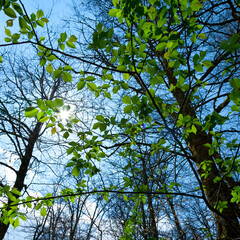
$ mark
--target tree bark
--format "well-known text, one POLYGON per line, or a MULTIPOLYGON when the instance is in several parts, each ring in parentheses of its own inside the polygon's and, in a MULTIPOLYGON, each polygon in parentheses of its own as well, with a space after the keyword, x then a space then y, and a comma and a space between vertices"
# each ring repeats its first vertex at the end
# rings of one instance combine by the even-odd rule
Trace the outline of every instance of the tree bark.
MULTIPOLYGON (((17 175, 15 183, 13 187, 14 188, 15 188, 20 192, 21 192, 25 185, 24 186, 24 181, 26 177, 27 173, 31 158, 32 158, 33 150, 35 144, 39 136, 39 135, 42 125, 43 124, 38 122, 35 127, 30 137, 29 136, 28 144, 25 149, 25 153, 21 160, 21 162, 19 170, 17 171, 17 175)), ((0 221, 0 240, 4 240, 3 239, 9 227, 9 224, 4 224, 4 223, 0 221)), ((9 206, 11 204, 11 200, 9 200, 8 203, 9 206)), ((17 198, 20 197, 16 195, 15 197, 17 198)))
MULTIPOLYGON (((235 206, 237 205, 230 202, 231 198, 231 190, 224 179, 222 182, 221 191, 218 191, 219 187, 219 183, 214 183, 214 179, 217 177, 222 177, 215 162, 213 156, 209 156, 209 149, 204 145, 208 143, 211 144, 212 142, 212 136, 201 130, 201 126, 196 126, 197 130, 196 134, 190 133, 186 141, 190 150, 191 150, 193 158, 199 170, 200 177, 205 189, 206 196, 209 204, 213 209, 219 200, 228 202, 228 207, 223 210, 222 214, 224 218, 215 212, 212 212, 215 221, 219 239, 223 239, 234 238, 240 237, 240 228, 238 218, 235 210, 239 207, 235 206), (212 162, 211 167, 207 168, 208 173, 208 177, 206 178, 201 176, 204 172, 200 164, 209 159, 212 162)), ((192 107, 189 99, 185 92, 184 92, 179 88, 176 87, 172 92, 173 95, 179 105, 181 110, 181 114, 184 116, 190 115, 193 118, 197 118, 195 111, 192 107)), ((169 85, 173 84, 175 87, 177 83, 177 79, 173 75, 174 70, 168 66, 167 60, 163 57, 163 66, 167 76, 169 85)))

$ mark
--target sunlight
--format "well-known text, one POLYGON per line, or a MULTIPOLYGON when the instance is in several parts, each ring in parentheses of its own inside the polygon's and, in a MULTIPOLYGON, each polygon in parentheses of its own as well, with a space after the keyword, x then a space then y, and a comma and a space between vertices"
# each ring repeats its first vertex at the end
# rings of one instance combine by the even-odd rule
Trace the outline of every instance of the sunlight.
POLYGON ((73 105, 66 105, 64 106, 60 109, 58 110, 60 110, 58 116, 64 124, 65 123, 66 123, 72 116, 73 118, 75 106, 73 105))
POLYGON ((64 122, 68 121, 66 120, 70 118, 71 112, 70 110, 61 110, 59 114, 60 118, 60 119, 64 122))

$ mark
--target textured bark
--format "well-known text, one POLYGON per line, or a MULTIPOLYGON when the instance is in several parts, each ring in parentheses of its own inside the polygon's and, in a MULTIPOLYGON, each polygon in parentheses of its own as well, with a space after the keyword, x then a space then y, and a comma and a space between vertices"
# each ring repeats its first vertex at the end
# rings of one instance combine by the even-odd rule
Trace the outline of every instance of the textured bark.
MULTIPOLYGON (((37 123, 30 137, 29 136, 28 144, 26 147, 24 156, 22 157, 20 167, 18 171, 17 170, 17 175, 15 183, 13 187, 17 189, 20 193, 22 191, 25 185, 24 186, 24 181, 26 177, 29 165, 32 157, 33 151, 34 146, 39 136, 40 131, 41 129, 42 123, 37 123)), ((2 240, 4 237, 9 227, 9 224, 5 224, 2 222, 0 222, 0 240, 2 240)), ((9 199, 8 204, 11 204, 11 202, 9 199)))
MULTIPOLYGON (((215 221, 219 239, 223 239, 234 238, 240 237, 240 228, 237 213, 239 210, 236 204, 230 203, 231 197, 231 189, 225 180, 221 182, 221 188, 218 192, 219 187, 219 183, 214 183, 214 179, 217 177, 221 177, 221 175, 213 157, 209 155, 209 149, 203 145, 207 143, 212 144, 212 136, 203 131, 202 131, 201 127, 197 126, 197 134, 190 133, 186 141, 190 150, 191 150, 193 159, 195 159, 195 163, 198 168, 202 183, 204 186, 207 199, 212 211, 214 207, 217 204, 218 200, 228 202, 228 207, 223 210, 222 214, 224 218, 215 212, 212 212, 215 221), (207 170, 209 174, 206 179, 200 175, 204 172, 200 164, 207 160, 211 160, 212 162, 211 166, 207 170), (238 210, 236 213, 236 208, 238 210)), ((194 108, 191 107, 191 103, 185 91, 184 93, 180 88, 176 88, 171 92, 179 105, 182 113, 184 117, 188 115, 194 118, 197 118, 194 108)), ((174 70, 168 66, 167 60, 163 58, 163 66, 167 76, 169 85, 172 84, 176 87, 177 79, 173 76, 174 70)))

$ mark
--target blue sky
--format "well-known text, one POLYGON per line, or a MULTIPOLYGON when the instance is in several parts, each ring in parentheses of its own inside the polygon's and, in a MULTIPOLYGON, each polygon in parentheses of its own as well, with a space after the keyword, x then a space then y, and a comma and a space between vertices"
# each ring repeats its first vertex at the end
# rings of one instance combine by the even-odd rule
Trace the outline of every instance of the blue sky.
POLYGON ((22 1, 28 11, 32 12, 33 11, 37 11, 35 10, 41 9, 43 10, 45 14, 49 14, 51 11, 52 9, 52 14, 51 18, 55 20, 53 21, 57 21, 61 19, 66 14, 66 10, 69 14, 70 9, 69 5, 71 4, 71 1, 57 0, 24 0, 22 1))
MULTIPOLYGON (((24 5, 29 15, 33 12, 35 12, 35 14, 37 10, 42 9, 47 17, 50 15, 50 25, 55 24, 53 25, 58 25, 65 16, 70 14, 71 12, 71 1, 57 0, 21 0, 24 5)), ((0 42, 3 43, 3 39, 5 38, 4 29, 5 26, 6 28, 6 20, 10 19, 11 18, 5 16, 3 12, 0 12, 0 42)), ((9 29, 13 32, 18 31, 13 27, 9 29)), ((18 20, 16 19, 14 23, 16 26, 18 20)))
MULTIPOLYGON (((71 10, 70 5, 71 5, 71 1, 58 0, 22 0, 23 3, 29 15, 33 12, 35 12, 40 9, 42 9, 47 17, 50 13, 51 14, 50 19, 50 26, 56 25, 60 24, 61 20, 65 16, 70 14, 71 10)), ((22 230, 20 227, 14 230, 13 231, 13 227, 10 227, 7 234, 4 239, 5 240, 11 240, 15 239, 20 240, 25 240, 27 236, 26 233, 22 232, 22 230)), ((4 43, 4 38, 6 37, 4 31, 4 27, 6 27, 6 20, 10 19, 11 18, 5 16, 3 12, 0 12, 0 43, 4 43)), ((12 32, 13 33, 18 31, 18 28, 13 26, 12 28, 9 28, 12 32)), ((14 23, 17 27, 17 24, 18 20, 16 19, 14 23)), ((24 226, 24 221, 21 221, 20 224, 24 226)))

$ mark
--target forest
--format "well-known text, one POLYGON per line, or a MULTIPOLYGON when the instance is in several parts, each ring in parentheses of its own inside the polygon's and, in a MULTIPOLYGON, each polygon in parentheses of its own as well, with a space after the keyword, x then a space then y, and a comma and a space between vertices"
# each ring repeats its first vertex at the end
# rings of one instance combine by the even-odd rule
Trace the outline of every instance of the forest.
POLYGON ((240 239, 240 59, 240 0, 68 0, 68 7, 60 0, 58 5, 46 1, 46 8, 34 8, 29 0, 0 0, 0 178, 0 240, 16 239, 43 240, 235 240, 240 239))

